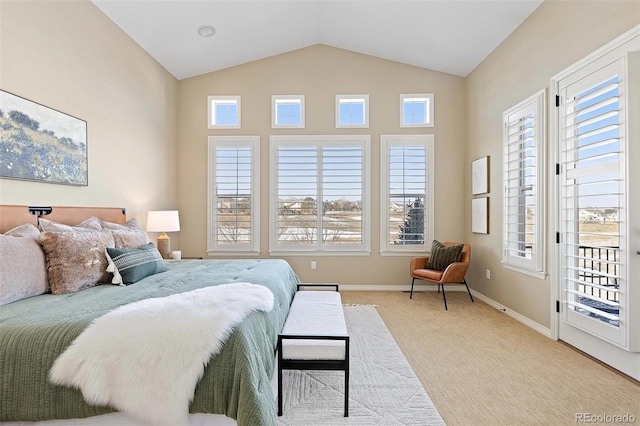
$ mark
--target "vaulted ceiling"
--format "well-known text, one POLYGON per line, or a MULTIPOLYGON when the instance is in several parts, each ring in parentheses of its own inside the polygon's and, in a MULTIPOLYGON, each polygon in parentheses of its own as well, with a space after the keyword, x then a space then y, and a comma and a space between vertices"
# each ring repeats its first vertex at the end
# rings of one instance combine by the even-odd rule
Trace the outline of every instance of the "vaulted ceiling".
POLYGON ((92 0, 94 4, 179 80, 317 44, 323 44, 460 76, 466 76, 541 4, 542 0, 286 0, 198 0, 92 0), (205 25, 215 28, 214 36, 202 37, 197 30, 205 25))

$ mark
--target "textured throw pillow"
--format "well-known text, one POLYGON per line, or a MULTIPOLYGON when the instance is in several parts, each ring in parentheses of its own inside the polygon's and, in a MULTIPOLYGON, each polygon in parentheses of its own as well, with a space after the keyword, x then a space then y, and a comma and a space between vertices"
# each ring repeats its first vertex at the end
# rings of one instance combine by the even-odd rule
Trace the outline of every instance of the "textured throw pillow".
POLYGON ((89 230, 100 230, 102 229, 100 221, 97 217, 92 217, 75 226, 67 225, 42 218, 39 218, 38 225, 41 231, 58 232, 71 232, 89 230))
POLYGON ((62 294, 71 293, 94 286, 99 283, 108 283, 111 275, 106 272, 107 262, 104 252, 106 248, 114 246, 113 237, 109 231, 97 230, 86 230, 75 232, 43 232, 40 237, 40 243, 45 251, 47 270, 47 278, 53 294, 62 294))
POLYGON ((115 246, 117 248, 136 248, 141 246, 147 244, 148 240, 146 232, 135 218, 126 222, 126 224, 119 224, 110 222, 100 221, 102 229, 107 229, 111 231, 113 235, 115 246))
POLYGON ((122 285, 134 283, 147 276, 166 271, 165 264, 159 252, 152 242, 148 244, 134 249, 106 248, 107 261, 109 265, 107 271, 113 273, 112 283, 122 285))
POLYGON ((436 240, 432 241, 432 247, 430 256, 425 268, 443 271, 452 263, 457 262, 460 260, 464 245, 462 244, 445 247, 445 246, 436 240))
POLYGON ((47 291, 47 285, 45 259, 43 251, 38 242, 40 231, 33 225, 27 223, 0 235, 0 305, 41 294, 47 291))

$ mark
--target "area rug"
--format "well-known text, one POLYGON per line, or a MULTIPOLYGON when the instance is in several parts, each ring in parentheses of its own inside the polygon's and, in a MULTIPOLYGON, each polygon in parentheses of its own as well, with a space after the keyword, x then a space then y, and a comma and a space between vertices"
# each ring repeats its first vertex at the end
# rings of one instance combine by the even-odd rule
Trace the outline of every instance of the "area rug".
POLYGON ((278 426, 320 425, 441 425, 445 424, 435 407, 385 325, 374 306, 349 305, 344 307, 345 316, 351 344, 349 417, 344 418, 344 373, 331 371, 283 371, 283 415, 278 418, 278 426))

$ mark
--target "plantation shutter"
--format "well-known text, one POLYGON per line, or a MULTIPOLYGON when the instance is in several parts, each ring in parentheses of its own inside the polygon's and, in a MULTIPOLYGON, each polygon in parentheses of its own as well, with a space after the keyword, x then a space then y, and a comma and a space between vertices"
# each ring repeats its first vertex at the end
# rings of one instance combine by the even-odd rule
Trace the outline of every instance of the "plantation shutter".
POLYGON ((504 157, 504 181, 503 262, 505 266, 529 273, 539 273, 543 271, 544 248, 542 199, 541 194, 544 189, 543 181, 544 171, 540 166, 544 159, 543 151, 544 137, 544 92, 540 92, 503 113, 504 135, 503 153, 504 157))
POLYGON ((389 219, 389 243, 397 245, 425 245, 425 204, 427 192, 427 172, 426 168, 427 150, 425 145, 404 144, 392 144, 388 146, 389 180, 388 208, 390 212, 389 219))
POLYGON ((367 167, 369 136, 272 136, 272 194, 276 195, 272 200, 272 228, 275 232, 271 237, 271 251, 368 251, 368 218, 366 213, 367 167))
POLYGON ((361 245, 363 241, 363 220, 361 215, 354 214, 354 208, 362 205, 364 174, 364 147, 355 145, 351 146, 325 144, 322 149, 322 185, 321 189, 323 202, 322 217, 322 240, 325 245, 361 245))
POLYGON ((622 123, 621 82, 618 63, 613 63, 563 90, 564 101, 561 113, 561 167, 564 172, 561 189, 561 220, 564 240, 563 275, 566 285, 564 298, 569 310, 600 320, 610 326, 618 327, 620 323, 620 294, 624 281, 621 275, 622 260, 620 251, 623 230, 621 226, 625 213, 625 178, 624 127, 622 123))
POLYGON ((317 243, 318 220, 317 213, 319 194, 319 173, 321 160, 318 147, 314 145, 298 145, 280 144, 277 149, 277 242, 281 245, 311 245, 317 243))
POLYGON ((426 244, 430 247, 433 239, 434 221, 434 135, 405 134, 403 135, 380 135, 380 247, 382 255, 420 255, 424 253, 426 244))
POLYGON ((224 251, 235 250, 244 251, 259 250, 258 242, 257 221, 258 202, 256 185, 257 169, 256 159, 259 140, 247 140, 247 138, 219 137, 210 137, 210 214, 209 251, 224 250, 224 251))

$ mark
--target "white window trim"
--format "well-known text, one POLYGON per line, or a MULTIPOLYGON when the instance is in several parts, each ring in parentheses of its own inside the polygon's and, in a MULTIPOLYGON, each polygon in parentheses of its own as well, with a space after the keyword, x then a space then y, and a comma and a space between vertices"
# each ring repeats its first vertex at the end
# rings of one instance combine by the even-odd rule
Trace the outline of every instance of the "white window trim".
POLYGON ((272 95, 272 128, 305 128, 305 95, 272 95), (300 102, 301 108, 301 125, 288 125, 278 124, 277 109, 277 105, 278 101, 285 101, 288 100, 296 100, 300 102))
POLYGON ((361 94, 355 95, 335 95, 335 128, 369 128, 369 94, 361 94), (344 100, 362 100, 364 105, 363 108, 363 124, 340 124, 340 103, 344 100))
POLYGON ((371 205, 370 180, 371 139, 370 135, 271 135, 270 140, 270 169, 269 224, 270 256, 303 256, 307 255, 320 256, 335 256, 335 254, 353 256, 370 256, 371 224, 370 203, 371 205), (278 171, 276 166, 277 162, 277 147, 282 144, 318 143, 323 142, 336 144, 346 141, 360 144, 363 148, 363 180, 362 203, 362 244, 356 247, 352 246, 323 248, 317 246, 288 246, 284 248, 278 245, 277 236, 278 198, 277 177, 278 171))
POLYGON ((395 256, 422 255, 430 248, 434 235, 434 166, 435 162, 434 155, 434 135, 430 134, 423 135, 380 135, 380 142, 381 149, 380 156, 380 200, 381 211, 380 216, 380 251, 382 256, 395 256), (389 193, 390 189, 389 180, 389 164, 388 151, 389 145, 400 142, 405 145, 426 146, 427 195, 425 199, 425 226, 424 245, 391 245, 388 236, 390 232, 389 225, 389 193))
POLYGON ((399 111, 399 122, 401 128, 409 128, 430 127, 434 127, 434 93, 424 93, 422 94, 400 94, 399 111), (427 121, 424 123, 420 123, 416 124, 412 123, 404 123, 404 106, 405 100, 410 99, 414 99, 417 98, 425 98, 427 101, 427 107, 425 119, 427 121))
POLYGON ((208 174, 207 245, 207 255, 236 255, 240 253, 246 255, 260 255, 260 195, 259 191, 260 169, 260 136, 208 136, 208 174), (214 214, 216 210, 217 198, 215 191, 215 174, 216 146, 240 146, 242 145, 251 147, 252 154, 251 173, 251 201, 252 205, 251 220, 251 244, 236 245, 230 244, 220 245, 216 244, 213 234, 216 228, 216 218, 214 214))
POLYGON ((503 197, 503 225, 502 248, 502 263, 505 268, 519 272, 542 279, 546 277, 546 190, 546 155, 545 151, 546 139, 546 88, 540 91, 510 108, 503 113, 503 159, 505 166, 503 177, 504 192, 503 197), (536 189, 534 214, 536 219, 535 224, 535 233, 533 242, 535 249, 531 260, 508 255, 507 240, 507 215, 509 207, 508 202, 506 181, 509 170, 506 168, 508 151, 508 128, 509 116, 525 109, 529 109, 534 112, 535 158, 536 172, 535 183, 536 189))
POLYGON ((207 96, 208 108, 208 129, 219 129, 223 128, 228 129, 237 128, 241 128, 241 96, 207 96), (223 125, 215 123, 215 109, 214 105, 219 103, 223 103, 225 101, 235 101, 237 105, 237 124, 231 125, 223 125))

